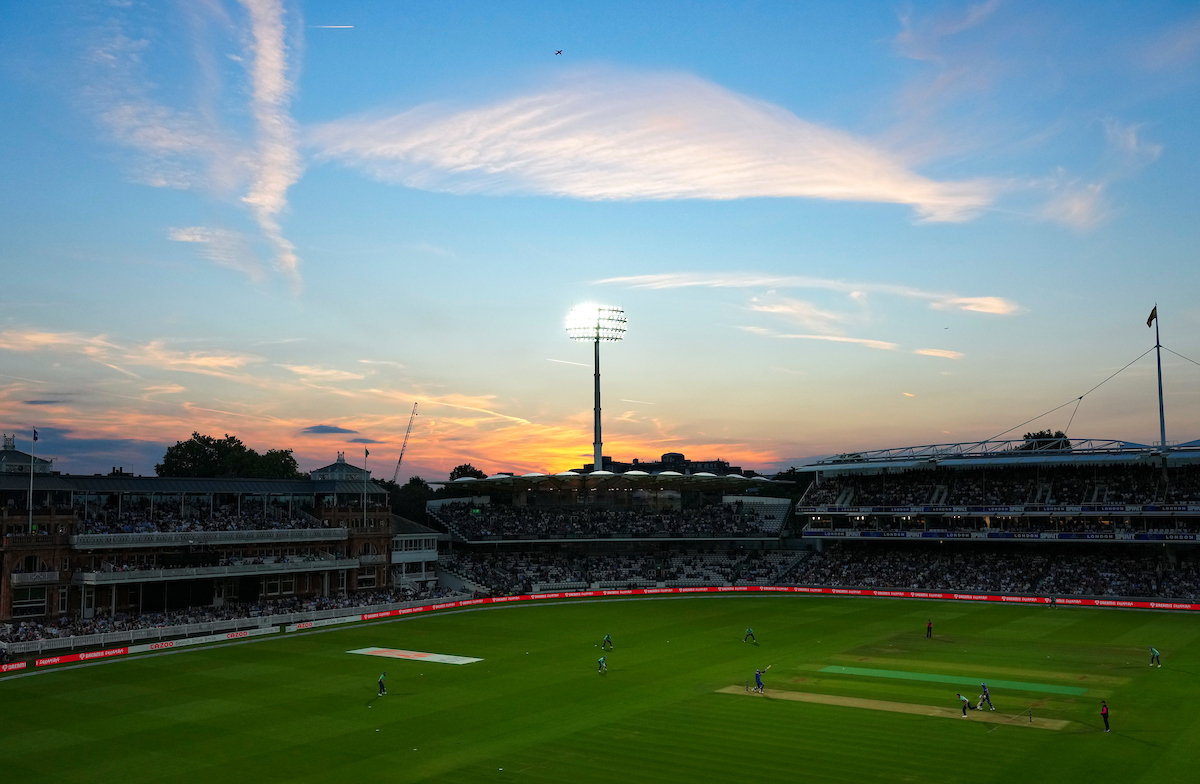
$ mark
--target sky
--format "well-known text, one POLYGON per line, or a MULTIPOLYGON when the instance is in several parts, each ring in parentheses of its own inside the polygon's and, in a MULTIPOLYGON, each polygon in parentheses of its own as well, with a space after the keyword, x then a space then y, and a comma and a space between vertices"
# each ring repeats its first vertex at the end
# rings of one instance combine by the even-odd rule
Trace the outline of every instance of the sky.
POLYGON ((769 472, 827 453, 1016 436, 1034 428, 1146 443, 1159 440, 1151 307, 1161 315, 1167 441, 1200 439, 1200 134, 1200 8, 1193 2, 584 2, 375 2, 7 0, 0 43, 0 427, 26 451, 35 426, 38 452, 63 472, 152 471, 167 445, 197 433, 237 435, 254 449, 292 448, 304 471, 332 462, 337 453, 391 479, 415 402, 418 412, 399 475, 439 479, 463 461, 493 472, 558 471, 591 462, 591 345, 567 340, 563 319, 585 301, 625 308, 627 336, 602 348, 605 453, 621 461, 677 452, 769 472))

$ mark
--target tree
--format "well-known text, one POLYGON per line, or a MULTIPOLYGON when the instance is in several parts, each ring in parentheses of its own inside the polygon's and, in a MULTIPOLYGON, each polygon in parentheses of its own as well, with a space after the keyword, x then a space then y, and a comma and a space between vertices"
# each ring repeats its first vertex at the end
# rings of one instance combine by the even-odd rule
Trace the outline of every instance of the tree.
POLYGON ((228 434, 220 439, 194 432, 189 440, 178 442, 167 449, 162 462, 155 466, 156 475, 167 477, 228 477, 290 479, 305 478, 290 450, 269 450, 265 455, 260 455, 237 438, 228 434))
POLYGON ((425 523, 427 519, 426 508, 426 502, 435 497, 435 491, 420 476, 412 476, 405 484, 401 485, 388 480, 381 480, 376 482, 388 491, 391 509, 396 514, 407 519, 420 523, 425 523))
POLYGON ((455 467, 450 473, 449 480, 454 481, 460 478, 469 477, 473 477, 479 479, 486 479, 487 475, 482 470, 475 468, 471 463, 466 463, 455 467))
POLYGON ((307 475, 302 473, 290 449, 271 449, 258 457, 258 467, 256 476, 260 478, 281 479, 292 479, 303 478, 307 475))
POLYGON ((1026 442, 1016 449, 1031 451, 1045 451, 1050 450, 1071 451, 1071 444, 1064 431, 1053 431, 1047 430, 1026 433, 1023 437, 1026 442))

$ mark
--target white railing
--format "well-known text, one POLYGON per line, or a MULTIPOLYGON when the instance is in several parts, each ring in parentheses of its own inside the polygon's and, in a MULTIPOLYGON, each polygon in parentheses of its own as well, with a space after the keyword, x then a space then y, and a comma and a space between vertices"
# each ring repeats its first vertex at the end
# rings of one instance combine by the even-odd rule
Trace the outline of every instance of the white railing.
POLYGON ((135 570, 104 572, 80 572, 73 575, 72 583, 78 585, 102 585, 182 580, 211 577, 303 572, 349 569, 358 569, 360 562, 358 558, 342 558, 340 559, 280 561, 271 563, 251 564, 241 564, 225 566, 197 567, 135 570))
POLYGON ((347 528, 309 528, 220 531, 169 532, 106 534, 87 534, 71 536, 70 545, 76 549, 101 549, 142 547, 160 545, 201 544, 227 544, 263 542, 336 541, 346 540, 348 535, 347 528))
POLYGON ((39 640, 26 642, 0 643, 0 648, 5 648, 13 655, 113 646, 118 644, 196 636, 215 633, 290 624, 332 618, 353 616, 430 604, 437 604, 464 598, 467 594, 457 594, 451 597, 374 605, 368 605, 291 613, 190 624, 170 625, 145 629, 39 640))

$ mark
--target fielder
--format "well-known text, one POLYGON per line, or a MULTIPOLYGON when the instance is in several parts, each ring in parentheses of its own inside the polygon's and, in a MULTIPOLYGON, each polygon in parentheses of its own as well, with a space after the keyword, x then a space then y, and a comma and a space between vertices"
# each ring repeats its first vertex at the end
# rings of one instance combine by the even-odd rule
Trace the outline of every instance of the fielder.
POLYGON ((612 650, 614 646, 610 635, 606 634, 602 642, 601 646, 602 650, 612 650))
POLYGON ((378 696, 384 696, 387 694, 386 690, 385 679, 387 674, 385 670, 379 677, 378 682, 378 696))
POLYGON ((598 674, 606 674, 607 670, 606 657, 603 656, 598 659, 598 674))
POLYGON ((752 629, 753 628, 747 627, 743 640, 745 643, 748 639, 756 644, 757 642, 752 629))
POLYGON ((975 706, 971 705, 970 700, 959 693, 956 695, 961 702, 962 710, 962 717, 966 719, 968 709, 975 710, 975 706))
POLYGON ((1154 667, 1156 663, 1160 669, 1161 667, 1161 663, 1159 651, 1151 645, 1150 650, 1151 658, 1150 662, 1150 666, 1154 667))

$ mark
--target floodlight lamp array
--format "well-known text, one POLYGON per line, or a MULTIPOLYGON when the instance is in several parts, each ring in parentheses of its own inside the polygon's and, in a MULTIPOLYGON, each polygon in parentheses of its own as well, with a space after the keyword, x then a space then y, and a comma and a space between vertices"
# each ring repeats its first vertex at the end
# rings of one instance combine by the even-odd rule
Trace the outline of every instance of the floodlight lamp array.
POLYGON ((591 304, 581 304, 570 310, 566 320, 566 329, 570 339, 582 341, 620 341, 626 332, 627 322, 624 312, 621 308, 591 304))

